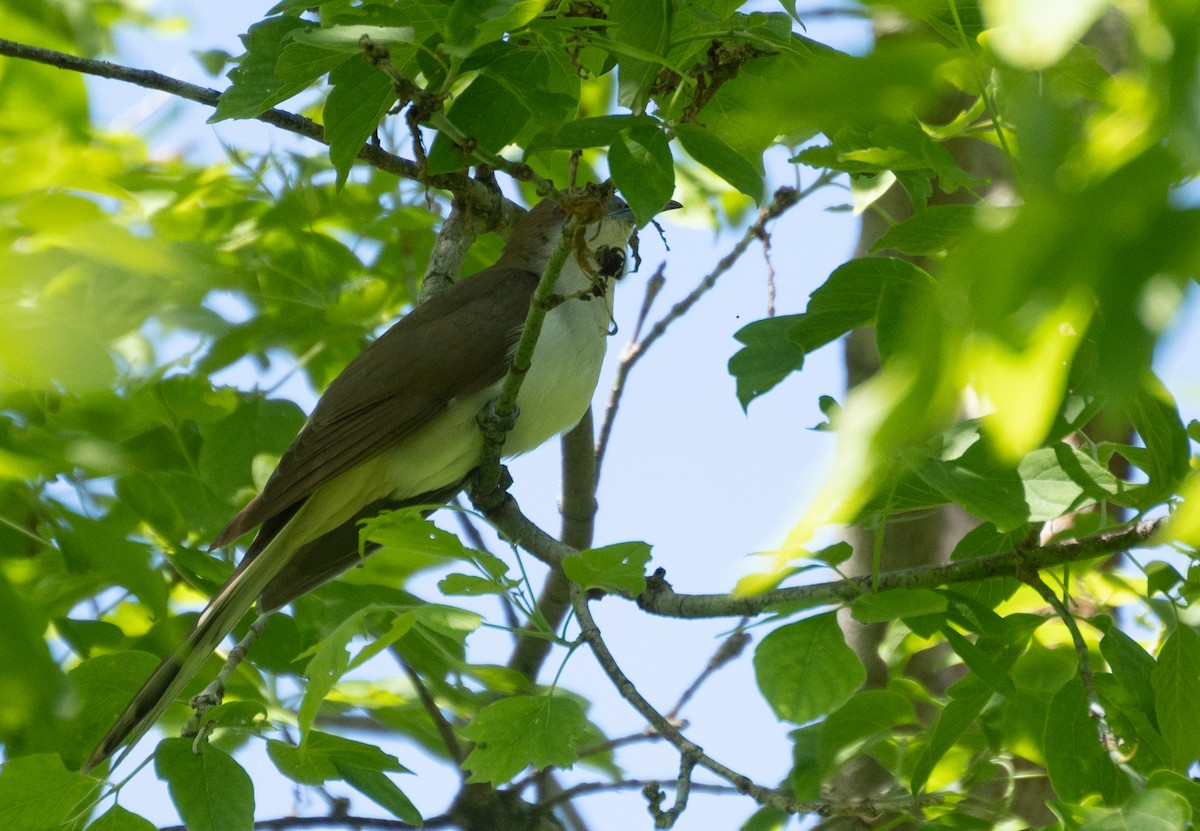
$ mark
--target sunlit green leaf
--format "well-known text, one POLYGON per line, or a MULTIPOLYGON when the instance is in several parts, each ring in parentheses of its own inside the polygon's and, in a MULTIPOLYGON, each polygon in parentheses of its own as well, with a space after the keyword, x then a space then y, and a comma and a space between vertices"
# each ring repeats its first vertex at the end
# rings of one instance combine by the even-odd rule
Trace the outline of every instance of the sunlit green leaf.
POLYGON ((633 597, 639 595, 645 588, 645 568, 650 559, 650 546, 643 542, 626 542, 594 549, 588 549, 564 558, 562 565, 564 572, 570 580, 583 588, 597 588, 633 597))
POLYGON ((223 92, 215 113, 210 120, 214 122, 232 118, 251 118, 290 98, 309 86, 314 79, 302 76, 300 80, 286 81, 276 74, 275 68, 284 50, 286 36, 296 31, 313 28, 313 24, 294 16, 271 17, 253 25, 241 39, 247 51, 238 64, 229 73, 231 86, 223 92))
POLYGON ((668 140, 661 129, 636 127, 620 135, 610 148, 608 159, 614 184, 633 210, 640 224, 645 224, 661 211, 670 199, 675 187, 674 167, 668 140))
POLYGON ((148 820, 129 811, 118 805, 113 805, 110 809, 87 826, 87 831, 155 831, 156 826, 148 820))
POLYGON ((385 73, 363 61, 348 61, 330 72, 331 91, 326 101, 323 114, 326 125, 325 136, 330 146, 330 159, 338 173, 337 187, 344 185, 350 169, 366 141, 376 129, 397 98, 394 84, 385 73))
MULTIPOLYGON (((650 55, 664 55, 670 40, 673 5, 665 0, 614 0, 608 7, 608 19, 618 32, 620 41, 650 55)), ((659 71, 659 65, 650 60, 625 56, 620 59, 618 102, 640 116, 649 97, 650 88, 659 71)))
POLYGON ((481 710, 461 733, 475 745, 463 765, 470 773, 469 782, 491 782, 497 785, 508 781, 530 765, 539 768, 551 766, 569 767, 576 761, 576 752, 585 729, 586 721, 583 711, 573 699, 555 695, 539 695, 504 698, 491 704, 481 710))

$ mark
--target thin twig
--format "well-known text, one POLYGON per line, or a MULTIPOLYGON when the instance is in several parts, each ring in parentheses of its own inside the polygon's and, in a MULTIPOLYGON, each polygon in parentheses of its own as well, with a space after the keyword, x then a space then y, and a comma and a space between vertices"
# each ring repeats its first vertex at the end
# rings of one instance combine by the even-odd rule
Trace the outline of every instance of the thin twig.
POLYGON ((662 262, 648 281, 637 321, 629 341, 623 349, 618 365, 618 371, 605 413, 599 438, 594 449, 595 465, 594 477, 598 486, 599 467, 606 453, 613 423, 615 419, 628 372, 625 368, 637 351, 642 330, 655 300, 665 284, 665 270, 666 262, 662 262))
POLYGON ((576 598, 575 611, 580 623, 581 636, 591 649, 602 669, 619 692, 644 719, 685 757, 692 760, 691 764, 702 766, 733 785, 738 792, 748 795, 760 804, 792 813, 805 811, 807 807, 795 801, 786 793, 763 787, 705 754, 701 748, 689 740, 663 715, 646 700, 620 668, 607 646, 588 608, 588 599, 581 594, 576 598))
POLYGON ((748 622, 748 618, 743 618, 738 629, 729 635, 718 647, 706 665, 704 669, 682 694, 676 703, 666 715, 669 720, 676 722, 682 709, 712 674, 740 655, 751 638, 742 628, 748 622))
MULTIPOLYGON (((461 510, 454 511, 461 529, 471 547, 494 557, 472 517, 475 515, 465 509, 460 498, 456 495, 450 502, 461 510)), ((505 619, 505 625, 509 628, 515 630, 520 626, 520 622, 508 595, 502 595, 503 602, 501 604, 505 619)))
POLYGON ((604 420, 601 426, 597 448, 597 480, 599 477, 613 424, 630 372, 636 364, 673 323, 684 315, 709 291, 713 289, 723 274, 729 271, 753 241, 765 233, 765 225, 778 217, 800 201, 803 196, 812 191, 811 187, 802 193, 790 187, 783 187, 777 190, 771 202, 760 211, 758 220, 748 228, 742 237, 688 295, 674 305, 651 329, 645 339, 628 347, 618 367, 604 420))
POLYGON ((581 748, 577 754, 580 759, 593 755, 612 751, 624 746, 645 742, 660 741, 662 736, 648 728, 640 732, 608 740, 581 748))
POLYGON ((904 588, 931 588, 998 577, 1018 577, 1021 568, 1038 569, 1114 554, 1147 543, 1166 520, 1159 519, 1135 523, 1129 527, 1107 531, 1079 539, 1033 548, 1018 547, 1002 553, 944 564, 923 566, 882 573, 876 583, 870 576, 861 576, 823 583, 772 590, 755 595, 711 594, 677 594, 666 581, 661 570, 650 578, 646 590, 636 599, 640 608, 653 614, 686 619, 757 615, 777 604, 800 604, 814 606, 851 600, 862 594, 904 588))
MULTIPOLYGON (((421 827, 394 819, 340 815, 310 817, 282 817, 274 819, 256 821, 252 827, 257 831, 285 831, 291 829, 341 827, 352 829, 380 829, 384 831, 405 831, 418 828, 431 829, 452 827, 457 824, 455 819, 448 814, 426 819, 421 827)), ((188 831, 187 827, 183 825, 160 827, 159 831, 188 831)))
POLYGON ((565 544, 548 534, 522 513, 516 501, 509 495, 505 500, 488 511, 487 518, 493 524, 506 540, 526 550, 540 561, 552 567, 559 565, 564 557, 580 553, 576 549, 565 544))
POLYGON ((249 649, 262 633, 274 612, 268 612, 257 617, 249 628, 246 634, 228 654, 224 664, 212 682, 190 700, 189 705, 195 710, 183 731, 183 735, 194 735, 194 745, 204 741, 214 725, 210 722, 205 722, 203 717, 206 711, 221 704, 229 681, 237 667, 245 657, 249 649))
POLYGON ((1075 619, 1065 604, 1045 582, 1037 571, 1032 569, 1018 573, 1018 578, 1035 590, 1051 607, 1069 631, 1077 654, 1079 674, 1088 704, 1089 716, 1095 720, 1101 746, 1119 767, 1129 760, 1122 757, 1115 737, 1108 723, 1106 711, 1096 691, 1089 650, 1075 619))
MULTIPOLYGON (((537 786, 535 802, 540 805, 545 803, 556 795, 563 792, 563 787, 556 774, 555 769, 547 768, 538 772, 535 776, 537 786)), ((556 815, 567 831, 588 831, 589 826, 575 804, 569 801, 557 803, 556 815)))
POLYGON ((686 808, 692 785, 691 777, 700 755, 698 747, 694 752, 682 751, 680 759, 680 770, 675 782, 676 799, 671 808, 666 811, 661 810, 660 806, 664 795, 658 785, 648 786, 642 790, 649 803, 650 812, 655 819, 655 828, 671 829, 686 808))
POLYGON ((770 253, 771 245, 770 235, 764 230, 760 238, 767 279, 767 305, 766 312, 768 318, 773 318, 775 314, 776 288, 776 277, 770 253))
MULTIPOLYGON (((636 779, 613 781, 603 781, 582 783, 564 790, 540 803, 540 807, 549 807, 582 796, 615 791, 642 790, 649 786, 658 785, 672 789, 676 784, 671 781, 636 779)), ((691 783, 691 789, 696 792, 727 795, 738 794, 737 789, 730 785, 703 783, 691 783)))
POLYGON ((456 735, 452 726, 445 717, 437 703, 419 675, 403 660, 397 660, 402 669, 416 690, 423 707, 429 716, 449 754, 459 769, 460 776, 465 779, 467 773, 462 767, 462 762, 466 758, 466 754, 456 735))
MULTIPOLYGON (((560 538, 564 544, 578 550, 591 547, 596 509, 595 493, 594 440, 592 412, 589 408, 577 426, 562 437, 562 529, 560 538)), ((547 575, 536 603, 542 619, 527 622, 506 665, 534 682, 551 649, 553 641, 541 636, 546 630, 557 631, 570 607, 570 583, 559 569, 553 569, 547 575)))

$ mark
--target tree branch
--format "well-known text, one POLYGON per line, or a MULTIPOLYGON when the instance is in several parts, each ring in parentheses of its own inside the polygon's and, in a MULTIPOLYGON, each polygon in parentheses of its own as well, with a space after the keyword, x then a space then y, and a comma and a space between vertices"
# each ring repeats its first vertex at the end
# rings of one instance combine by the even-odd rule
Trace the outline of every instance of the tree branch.
MULTIPOLYGON (((588 548, 592 542, 596 510, 594 439, 592 411, 589 407, 577 426, 562 437, 562 473, 563 489, 561 507, 563 519, 561 541, 575 550, 588 548)), ((560 569, 554 568, 548 573, 538 598, 537 607, 550 631, 557 630, 570 606, 570 583, 560 569)), ((507 666, 534 681, 552 646, 548 638, 521 634, 507 666)), ((527 632, 536 625, 531 622, 525 626, 527 632)))
POLYGON ((811 807, 798 803, 785 793, 759 786, 751 780, 711 758, 698 746, 685 737, 681 731, 647 701, 620 668, 607 646, 588 608, 588 599, 580 594, 575 602, 575 612, 579 619, 582 637, 588 644, 602 669, 621 695, 652 727, 679 751, 690 773, 690 768, 698 764, 731 783, 738 792, 748 795, 761 805, 774 807, 792 814, 809 811, 811 807))
MULTIPOLYGON (((221 93, 215 90, 185 82, 153 71, 137 69, 105 61, 84 58, 0 38, 0 55, 32 61, 62 69, 120 81, 163 92, 213 108, 217 106, 221 93)), ((416 163, 367 144, 359 151, 358 158, 379 169, 397 176, 465 196, 476 208, 492 212, 497 206, 502 212, 506 224, 516 220, 521 209, 484 183, 459 173, 424 176, 416 163)), ((279 109, 270 109, 256 116, 256 120, 327 145, 322 126, 305 117, 279 109)))
POLYGON ((577 554, 578 550, 561 542, 548 534, 522 513, 515 500, 509 494, 502 502, 484 512, 485 516, 502 535, 508 541, 523 548, 543 563, 555 567, 567 556, 577 554))
POLYGON ((1033 548, 1016 548, 998 554, 944 564, 916 567, 881 574, 876 585, 868 575, 811 585, 778 589, 755 595, 709 594, 685 595, 676 593, 666 581, 661 570, 650 578, 646 590, 636 600, 643 610, 657 615, 680 618, 706 618, 757 615, 777 604, 796 604, 814 606, 850 600, 862 594, 901 588, 931 588, 997 577, 1019 577, 1022 569, 1038 570, 1054 565, 1112 555, 1148 542, 1166 519, 1156 519, 1070 541, 1033 548))
MULTIPOLYGON (((665 781, 641 779, 633 779, 613 782, 604 781, 583 783, 570 787, 538 804, 548 807, 585 795, 615 791, 634 790, 643 790, 648 786, 674 787, 676 783, 672 781, 665 781)), ((737 789, 730 785, 724 785, 704 783, 691 783, 691 789, 696 792, 729 795, 738 794, 737 789)))
POLYGON ((467 755, 451 725, 442 712, 433 696, 417 672, 397 654, 398 661, 403 671, 414 686, 422 705, 435 727, 449 755, 454 761, 459 770, 460 776, 465 779, 466 771, 462 769, 462 763, 467 755))
MULTIPOLYGON (((426 819, 422 826, 415 826, 399 820, 392 819, 333 814, 328 816, 288 817, 256 821, 252 827, 257 831, 283 831, 290 829, 342 827, 352 829, 380 829, 384 831, 406 831, 419 828, 430 829, 454 827, 455 822, 448 814, 426 819)), ((189 831, 184 825, 160 827, 159 831, 189 831)))

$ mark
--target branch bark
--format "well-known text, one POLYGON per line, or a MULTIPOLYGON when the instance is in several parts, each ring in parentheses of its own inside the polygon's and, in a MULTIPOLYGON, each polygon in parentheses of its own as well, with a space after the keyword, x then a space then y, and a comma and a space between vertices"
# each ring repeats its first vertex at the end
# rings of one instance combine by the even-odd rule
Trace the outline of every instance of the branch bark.
POLYGON ((709 618, 758 615, 778 604, 813 606, 851 600, 862 594, 902 588, 933 588, 997 577, 1018 577, 1027 571, 1114 554, 1149 542, 1165 520, 1159 518, 1069 541, 1032 548, 1016 548, 998 554, 944 564, 923 566, 883 573, 876 584, 869 575, 805 586, 784 588, 749 596, 726 594, 677 595, 660 572, 650 578, 646 591, 638 598, 638 605, 645 611, 662 616, 682 618, 709 618))
MULTIPOLYGON (((0 38, 0 55, 41 63, 61 69, 120 81, 163 92, 213 108, 217 106, 221 93, 213 89, 199 86, 155 72, 99 60, 84 58, 0 38)), ((358 158, 373 166, 402 178, 421 182, 431 187, 447 190, 463 197, 479 210, 494 212, 498 207, 506 224, 513 222, 522 213, 521 209, 484 182, 475 180, 462 173, 423 176, 417 163, 368 144, 359 151, 358 158)), ((326 145, 323 127, 310 119, 290 112, 273 108, 257 116, 257 120, 326 145)))

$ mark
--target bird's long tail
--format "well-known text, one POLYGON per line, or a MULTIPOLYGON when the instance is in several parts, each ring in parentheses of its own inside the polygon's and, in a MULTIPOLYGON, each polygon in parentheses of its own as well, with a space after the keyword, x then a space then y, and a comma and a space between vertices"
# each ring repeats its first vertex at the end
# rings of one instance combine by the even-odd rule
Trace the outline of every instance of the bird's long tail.
POLYGON ((133 745, 147 732, 248 610, 270 582, 288 562, 290 552, 295 549, 295 522, 291 522, 244 568, 237 571, 219 590, 178 647, 164 659, 139 690, 83 765, 82 772, 86 773, 102 763, 124 744, 133 745))

